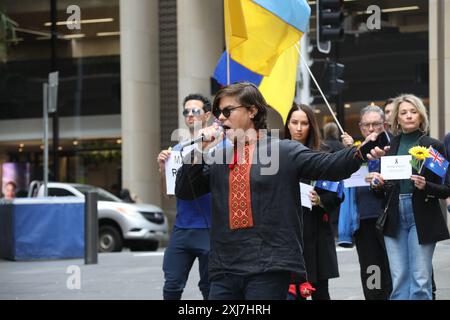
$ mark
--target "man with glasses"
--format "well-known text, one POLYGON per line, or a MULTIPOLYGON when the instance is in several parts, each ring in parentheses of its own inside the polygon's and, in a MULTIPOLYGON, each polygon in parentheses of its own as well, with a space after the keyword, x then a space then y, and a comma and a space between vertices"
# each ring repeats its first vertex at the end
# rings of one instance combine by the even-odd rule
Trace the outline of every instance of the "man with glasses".
MULTIPOLYGON (((177 212, 175 221, 169 244, 164 254, 163 267, 165 281, 163 291, 163 298, 166 300, 180 300, 183 292, 191 269, 196 258, 198 260, 200 279, 198 285, 204 299, 208 298, 209 292, 208 269, 208 259, 210 243, 209 229, 211 224, 211 195, 207 193, 196 199, 192 200, 184 200, 177 198, 176 201, 177 212)), ((190 94, 184 99, 183 106, 183 114, 185 118, 185 122, 192 136, 193 136, 195 122, 200 122, 202 127, 206 126, 211 114, 211 103, 207 98, 199 94, 190 94)), ((165 164, 170 155, 170 150, 162 150, 157 159, 159 166, 162 190, 166 190, 165 177, 165 164)), ((179 143, 172 150, 177 151, 181 150, 179 143)))
MULTIPOLYGON (((367 300, 387 300, 391 291, 391 282, 388 261, 385 247, 383 237, 375 226, 377 218, 382 212, 383 197, 374 193, 369 187, 357 187, 352 191, 348 191, 355 193, 356 204, 359 220, 359 228, 353 233, 358 255, 360 267, 360 272, 364 295, 367 300), (382 279, 373 278, 374 270, 382 279), (379 267, 374 269, 373 270, 373 266, 379 267)), ((364 138, 375 132, 380 133, 388 128, 383 111, 377 106, 367 106, 361 110, 359 127, 364 138)), ((350 147, 354 142, 352 137, 345 133, 343 136, 343 144, 350 147)), ((345 219, 346 216, 350 216, 351 213, 341 209, 340 218, 345 219)), ((353 206, 341 206, 341 208, 350 208, 353 206)), ((368 177, 372 177, 370 172, 368 177)), ((351 221, 347 218, 345 221, 351 221)))

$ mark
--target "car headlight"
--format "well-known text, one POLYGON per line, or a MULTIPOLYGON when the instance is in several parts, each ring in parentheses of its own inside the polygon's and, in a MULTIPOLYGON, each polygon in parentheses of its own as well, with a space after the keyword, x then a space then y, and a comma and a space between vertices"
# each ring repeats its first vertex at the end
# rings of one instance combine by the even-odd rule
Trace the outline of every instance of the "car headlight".
POLYGON ((130 217, 136 218, 140 218, 143 216, 140 213, 132 209, 124 207, 117 207, 117 211, 119 211, 121 213, 130 217))

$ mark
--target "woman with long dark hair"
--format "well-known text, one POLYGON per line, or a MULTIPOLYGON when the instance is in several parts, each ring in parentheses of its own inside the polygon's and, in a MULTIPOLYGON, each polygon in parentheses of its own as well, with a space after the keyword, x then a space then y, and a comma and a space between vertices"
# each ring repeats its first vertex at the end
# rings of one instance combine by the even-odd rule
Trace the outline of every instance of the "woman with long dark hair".
MULTIPOLYGON (((316 187, 310 194, 310 198, 313 205, 311 210, 307 208, 303 207, 303 228, 304 258, 306 266, 307 275, 307 279, 316 290, 312 294, 312 300, 330 300, 328 285, 328 279, 339 277, 337 257, 333 232, 329 216, 330 212, 335 211, 339 206, 341 201, 337 193, 324 190, 316 187)), ((308 105, 298 105, 294 104, 288 114, 285 126, 285 138, 297 141, 314 151, 329 151, 321 142, 319 127, 313 111, 308 105)), ((300 181, 306 184, 311 184, 311 180, 303 179, 300 181)), ((297 292, 296 297, 301 299, 297 292)), ((289 294, 293 294, 292 289, 289 294)))

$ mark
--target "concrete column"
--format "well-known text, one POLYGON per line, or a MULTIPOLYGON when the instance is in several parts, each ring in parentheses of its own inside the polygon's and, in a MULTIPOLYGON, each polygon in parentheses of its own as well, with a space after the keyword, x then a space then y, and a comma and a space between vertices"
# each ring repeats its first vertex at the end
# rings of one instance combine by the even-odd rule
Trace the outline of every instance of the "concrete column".
MULTIPOLYGON (((177 0, 177 19, 178 23, 177 27, 178 41, 178 79, 179 107, 181 111, 183 98, 188 94, 196 92, 210 97, 210 79, 220 56, 224 49, 223 3, 223 0, 177 0)), ((184 118, 179 111, 179 127, 185 127, 184 118)))
POLYGON ((124 188, 129 188, 131 192, 139 196, 142 201, 160 205, 161 201, 160 196, 159 174, 157 169, 156 158, 160 148, 159 80, 158 25, 158 1, 138 0, 120 0, 120 27, 121 37, 120 41, 121 59, 121 118, 122 140, 122 184, 124 188))
POLYGON ((430 110, 431 136, 437 138, 442 139, 445 134, 450 131, 450 92, 448 89, 450 85, 450 0, 429 0, 429 67, 430 89, 430 110))
MULTIPOLYGON (((430 89, 430 110, 431 136, 437 138, 442 139, 450 130, 450 92, 448 89, 450 85, 450 0, 429 0, 429 67, 430 89)), ((443 212, 447 212, 447 225, 450 230, 450 215, 446 210, 444 205, 443 212)))

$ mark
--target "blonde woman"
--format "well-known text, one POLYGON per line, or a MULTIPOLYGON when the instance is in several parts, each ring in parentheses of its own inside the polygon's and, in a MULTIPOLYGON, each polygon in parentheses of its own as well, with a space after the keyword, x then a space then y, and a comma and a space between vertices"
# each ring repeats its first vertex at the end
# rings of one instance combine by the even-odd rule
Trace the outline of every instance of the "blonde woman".
MULTIPOLYGON (((389 262, 393 286, 390 299, 411 300, 432 300, 432 260, 436 242, 450 238, 439 204, 438 198, 444 199, 450 195, 450 185, 441 183, 441 178, 427 169, 422 169, 422 176, 413 168, 413 174, 409 180, 384 181, 381 174, 376 174, 371 185, 375 188, 382 188, 386 194, 386 204, 387 216, 383 231, 389 262)), ((390 149, 385 155, 407 155, 410 148, 414 146, 432 147, 444 155, 444 149, 441 142, 428 136, 429 123, 425 107, 420 98, 410 94, 406 94, 395 98, 391 119, 391 128, 395 137, 391 140, 390 149)))

